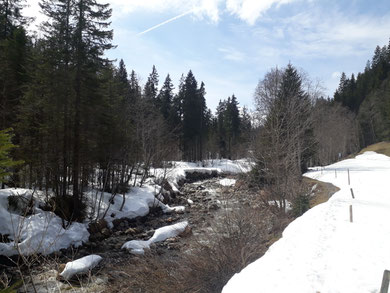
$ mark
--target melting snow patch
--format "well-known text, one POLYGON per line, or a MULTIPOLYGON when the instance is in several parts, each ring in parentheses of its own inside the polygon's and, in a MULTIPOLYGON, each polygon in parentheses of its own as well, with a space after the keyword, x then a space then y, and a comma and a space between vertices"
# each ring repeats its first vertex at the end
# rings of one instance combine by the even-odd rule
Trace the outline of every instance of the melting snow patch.
POLYGON ((151 244, 156 242, 160 242, 165 240, 169 238, 175 237, 180 234, 184 232, 184 231, 188 225, 188 221, 183 221, 185 222, 180 222, 176 224, 163 227, 156 230, 154 234, 150 239, 146 241, 140 240, 132 240, 125 243, 122 247, 122 249, 126 249, 130 250, 130 253, 135 254, 144 254, 144 249, 149 249, 151 244))
POLYGON ((64 270, 60 274, 60 276, 67 280, 69 279, 76 274, 79 274, 88 272, 88 271, 93 269, 102 259, 102 257, 97 255, 89 255, 71 262, 67 263, 64 270))
POLYGON ((8 206, 8 197, 17 193, 21 194, 26 192, 26 190, 20 189, 5 189, 0 191, 0 234, 7 235, 11 242, 9 243, 0 243, 0 255, 11 256, 20 253, 24 255, 30 255, 40 253, 47 255, 64 248, 67 248, 72 245, 76 247, 87 241, 90 237, 85 224, 73 222, 67 229, 63 229, 62 224, 62 220, 52 212, 43 211, 38 208, 34 209, 35 214, 25 217, 11 211, 8 206))
POLYGON ((228 187, 230 186, 234 186, 236 183, 236 179, 232 179, 226 178, 219 181, 219 183, 220 185, 228 187))

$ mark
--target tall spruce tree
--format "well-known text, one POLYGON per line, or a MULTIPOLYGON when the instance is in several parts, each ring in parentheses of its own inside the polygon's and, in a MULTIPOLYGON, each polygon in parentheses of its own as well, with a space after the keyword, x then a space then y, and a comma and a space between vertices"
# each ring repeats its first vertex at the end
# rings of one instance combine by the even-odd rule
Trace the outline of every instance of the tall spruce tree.
POLYGON ((4 129, 12 126, 16 122, 17 110, 22 94, 22 88, 28 77, 26 70, 30 44, 24 26, 28 22, 28 18, 21 15, 24 0, 0 0, 0 129, 4 129))
POLYGON ((144 88, 144 94, 145 98, 150 100, 154 102, 158 107, 159 105, 159 104, 156 100, 158 92, 159 75, 158 75, 156 67, 153 64, 152 71, 148 78, 144 88))
POLYGON ((15 145, 11 142, 12 136, 12 129, 8 129, 0 131, 0 181, 2 185, 2 188, 4 188, 4 181, 11 173, 11 168, 21 163, 20 161, 14 161, 10 155, 10 151, 15 148, 15 145))
POLYGON ((205 116, 207 112, 207 109, 205 101, 205 87, 203 81, 198 89, 198 84, 191 70, 190 70, 185 79, 185 81, 182 87, 183 101, 183 141, 184 159, 191 161, 198 161, 203 159, 203 141, 206 129, 205 124, 205 116))
POLYGON ((73 193, 74 204, 76 212, 81 199, 80 194, 80 174, 81 170, 80 159, 80 155, 84 148, 88 144, 82 144, 81 135, 86 129, 81 128, 87 124, 82 123, 82 119, 88 118, 88 104, 96 102, 96 84, 98 80, 97 72, 109 61, 104 56, 104 52, 114 46, 111 43, 114 31, 106 29, 111 25, 108 21, 113 10, 109 9, 109 4, 100 4, 95 0, 78 0, 75 6, 74 12, 75 32, 73 36, 74 52, 74 63, 75 75, 73 88, 75 93, 74 108, 74 121, 72 129, 74 139, 73 144, 73 157, 72 161, 73 193), (83 111, 83 117, 80 116, 83 111))
POLYGON ((174 88, 169 73, 166 78, 158 96, 158 100, 160 101, 160 111, 166 121, 172 126, 174 125, 172 120, 173 120, 171 116, 172 114, 172 109, 171 111, 173 100, 173 90, 174 88))
MULTIPOLYGON (((55 170, 61 170, 61 174, 55 175, 61 179, 60 186, 57 193, 65 197, 68 193, 68 172, 71 164, 70 149, 72 142, 71 125, 73 121, 73 111, 72 106, 75 96, 73 89, 74 63, 75 49, 72 37, 75 32, 76 27, 75 18, 75 0, 44 0, 40 2, 41 11, 47 16, 48 20, 43 23, 41 27, 45 34, 45 61, 50 69, 45 72, 50 74, 46 79, 51 92, 48 98, 53 104, 58 106, 51 111, 62 114, 56 119, 57 123, 53 123, 57 129, 53 130, 59 135, 56 145, 54 146, 57 150, 57 155, 62 157, 59 163, 57 161, 58 166, 54 167, 55 170), (62 121, 58 120, 61 116, 62 121)), ((36 78, 33 83, 41 83, 36 78)), ((38 74, 37 78, 40 78, 38 74)))
POLYGON ((21 12, 22 12, 24 0, 1 0, 0 3, 0 40, 6 39, 12 36, 14 30, 18 27, 22 27, 28 22, 28 18, 22 16, 21 12))

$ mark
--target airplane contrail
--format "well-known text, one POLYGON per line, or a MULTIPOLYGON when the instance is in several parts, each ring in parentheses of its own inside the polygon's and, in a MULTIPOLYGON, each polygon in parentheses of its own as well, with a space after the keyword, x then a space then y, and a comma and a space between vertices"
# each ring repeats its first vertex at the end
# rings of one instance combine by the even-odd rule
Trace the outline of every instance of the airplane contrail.
POLYGON ((183 17, 189 14, 193 13, 194 9, 191 9, 191 10, 179 15, 165 21, 150 28, 137 34, 136 35, 136 36, 140 36, 153 30, 166 24, 183 17))

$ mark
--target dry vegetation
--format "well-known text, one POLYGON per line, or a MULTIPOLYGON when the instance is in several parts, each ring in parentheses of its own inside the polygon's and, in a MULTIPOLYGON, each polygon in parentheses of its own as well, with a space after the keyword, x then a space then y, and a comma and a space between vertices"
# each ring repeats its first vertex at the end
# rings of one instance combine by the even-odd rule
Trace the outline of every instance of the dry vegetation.
POLYGON ((219 221, 212 226, 208 235, 193 237, 187 242, 185 248, 177 253, 167 253, 160 255, 154 252, 149 252, 146 256, 135 257, 116 267, 111 269, 110 279, 112 292, 146 292, 151 293, 156 292, 220 292, 229 279, 236 273, 240 271, 250 263, 263 255, 268 248, 271 239, 275 238, 275 233, 280 233, 286 225, 281 226, 275 216, 265 210, 261 211, 250 207, 225 213, 219 221))
POLYGON ((331 196, 336 192, 340 189, 339 188, 330 183, 328 183, 309 178, 305 177, 303 179, 304 184, 309 184, 307 185, 312 186, 317 185, 315 191, 314 189, 314 194, 315 195, 310 198, 310 208, 312 208, 318 205, 328 201, 331 196))
POLYGON ((373 151, 378 153, 383 154, 387 156, 390 156, 390 142, 381 142, 379 143, 378 143, 368 146, 360 151, 359 154, 362 154, 367 151, 373 151))
MULTIPOLYGON (((239 208, 224 213, 213 222, 207 235, 195 236, 179 241, 187 243, 181 250, 162 253, 153 249, 144 256, 135 256, 109 269, 108 267, 110 288, 111 292, 146 292, 150 293, 171 292, 197 292, 201 293, 220 292, 230 278, 249 264, 263 255, 271 245, 281 237, 284 229, 293 219, 292 217, 276 215, 268 208, 260 208, 254 201, 252 204, 242 204, 239 208)), ((303 178, 303 183, 309 188, 317 184, 315 192, 310 201, 310 208, 326 201, 339 189, 330 184, 307 178, 303 178)))

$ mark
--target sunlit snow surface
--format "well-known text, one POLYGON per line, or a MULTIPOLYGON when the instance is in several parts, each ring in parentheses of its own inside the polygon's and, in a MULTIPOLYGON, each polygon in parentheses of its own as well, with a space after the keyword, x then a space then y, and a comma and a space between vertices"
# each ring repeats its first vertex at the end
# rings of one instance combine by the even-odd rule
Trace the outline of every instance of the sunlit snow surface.
POLYGON ((232 278, 223 289, 223 293, 249 292, 274 293, 282 292, 313 293, 317 292, 326 293, 340 293, 379 292, 384 269, 390 269, 390 158, 373 152, 367 152, 352 159, 345 160, 323 168, 314 168, 304 176, 332 183, 341 189, 327 202, 315 207, 291 223, 285 230, 281 239, 271 246, 264 256, 248 266, 232 278), (353 205, 353 224, 349 219, 349 205, 353 205), (354 200, 351 195, 350 187, 352 187, 356 198, 354 200), (348 168, 350 173, 350 186, 348 184, 348 168))

